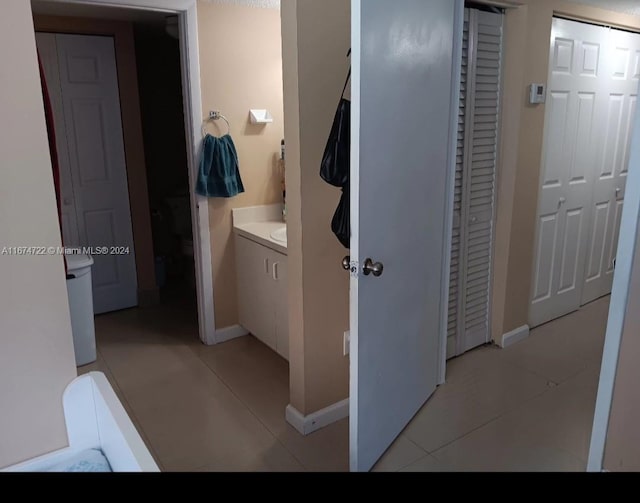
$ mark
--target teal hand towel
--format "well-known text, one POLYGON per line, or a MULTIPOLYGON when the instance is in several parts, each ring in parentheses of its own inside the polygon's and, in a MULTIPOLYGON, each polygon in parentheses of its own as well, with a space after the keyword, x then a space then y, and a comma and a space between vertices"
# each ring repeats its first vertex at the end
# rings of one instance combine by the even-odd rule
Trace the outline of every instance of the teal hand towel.
POLYGON ((231 198, 245 191, 240 174, 237 153, 234 143, 230 135, 226 135, 220 138, 208 135, 204 139, 196 192, 201 196, 213 198, 231 198))

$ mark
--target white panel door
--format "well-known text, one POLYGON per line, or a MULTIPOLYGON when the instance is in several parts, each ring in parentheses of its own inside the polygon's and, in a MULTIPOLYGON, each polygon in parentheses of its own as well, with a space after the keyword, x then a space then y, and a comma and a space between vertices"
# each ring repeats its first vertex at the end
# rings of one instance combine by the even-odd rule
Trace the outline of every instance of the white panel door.
POLYGON ((448 272, 451 238, 461 46, 462 42, 463 2, 447 0, 352 0, 352 46, 353 50, 351 204, 352 230, 350 416, 350 460, 352 470, 369 470, 431 395, 443 377, 447 324, 448 272), (367 258, 384 266, 381 276, 369 273, 367 258))
POLYGON ((57 48, 56 35, 52 33, 36 33, 36 43, 46 81, 54 117, 56 144, 56 148, 59 162, 61 197, 62 202, 61 213, 63 242, 65 246, 76 247, 80 245, 79 233, 69 157, 66 125, 64 119, 64 110, 62 94, 60 86, 60 79, 57 48))
POLYGON ((580 308, 590 222, 590 208, 596 164, 599 148, 606 90, 601 77, 606 65, 607 30, 601 27, 554 18, 551 44, 541 184, 538 207, 530 321, 531 326, 536 326, 580 308))
MULTIPOLYGON (((68 159, 77 216, 80 245, 90 247, 127 247, 130 253, 121 255, 107 254, 94 254, 93 281, 94 310, 97 314, 137 306, 137 281, 124 147, 114 43, 111 37, 71 35, 56 35, 61 90, 68 147, 68 159)), ((63 187, 63 193, 69 192, 69 187, 63 187)), ((61 164, 67 160, 61 157, 61 164)))
POLYGON ((592 222, 588 243, 582 304, 590 302, 611 292, 614 268, 614 260, 616 255, 628 169, 631 137, 636 109, 640 70, 640 35, 613 29, 600 28, 608 32, 607 56, 602 63, 602 83, 603 87, 602 120, 598 125, 600 138, 593 192, 593 198, 590 209, 592 222))

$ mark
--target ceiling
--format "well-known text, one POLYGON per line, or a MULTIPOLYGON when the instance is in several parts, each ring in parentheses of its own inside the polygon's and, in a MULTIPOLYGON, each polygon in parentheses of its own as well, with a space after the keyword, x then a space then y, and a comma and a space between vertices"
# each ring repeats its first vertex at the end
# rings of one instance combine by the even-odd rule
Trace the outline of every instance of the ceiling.
POLYGON ((128 21, 149 24, 158 24, 163 23, 168 13, 163 12, 95 5, 42 0, 31 0, 32 9, 35 14, 74 17, 96 18, 123 21, 128 21))
POLYGON ((620 12, 640 16, 640 0, 569 0, 570 2, 583 4, 601 8, 608 10, 620 12))

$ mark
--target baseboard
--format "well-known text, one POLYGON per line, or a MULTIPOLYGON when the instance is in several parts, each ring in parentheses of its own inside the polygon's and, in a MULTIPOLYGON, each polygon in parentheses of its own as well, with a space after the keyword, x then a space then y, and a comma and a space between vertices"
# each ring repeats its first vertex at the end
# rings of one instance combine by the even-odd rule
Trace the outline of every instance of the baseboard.
POLYGON ((302 415, 294 406, 288 405, 286 409, 286 421, 290 424, 299 432, 303 435, 307 435, 349 416, 349 399, 346 399, 306 416, 302 415))
POLYGON ((216 344, 219 344, 225 342, 248 335, 249 333, 248 331, 239 325, 235 325, 233 326, 218 330, 216 330, 215 335, 216 344))
POLYGON ((520 327, 507 333, 502 335, 502 340, 497 342, 498 346, 502 348, 506 348, 523 340, 527 338, 530 334, 530 328, 527 324, 520 327))

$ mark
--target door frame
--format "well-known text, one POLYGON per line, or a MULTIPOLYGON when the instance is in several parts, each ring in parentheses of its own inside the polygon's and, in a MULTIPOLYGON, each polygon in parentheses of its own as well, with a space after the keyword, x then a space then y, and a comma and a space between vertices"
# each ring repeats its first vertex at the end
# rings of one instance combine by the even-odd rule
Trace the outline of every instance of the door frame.
POLYGON ((179 35, 183 94, 183 105, 185 120, 185 132, 188 139, 187 160, 190 179, 190 197, 194 246, 199 335, 201 341, 208 346, 218 343, 215 324, 211 234, 209 224, 209 207, 207 198, 195 194, 195 186, 198 174, 198 159, 201 142, 202 107, 197 20, 197 0, 48 0, 53 3, 64 3, 126 8, 152 11, 178 15, 180 31, 179 35))

